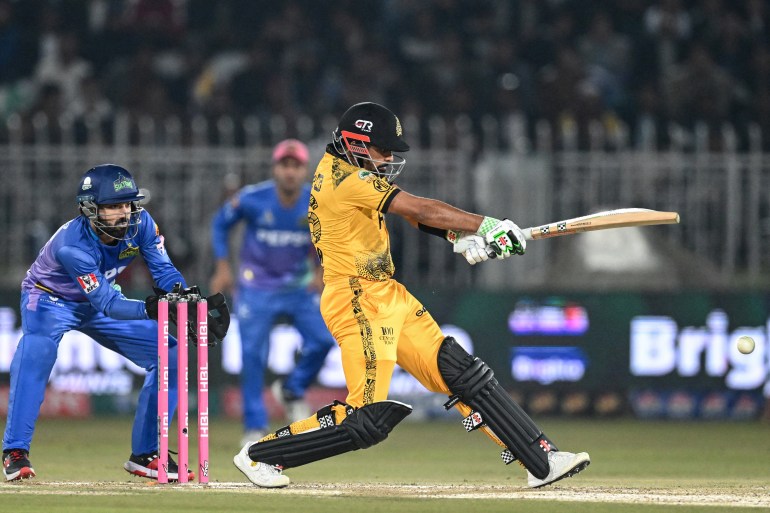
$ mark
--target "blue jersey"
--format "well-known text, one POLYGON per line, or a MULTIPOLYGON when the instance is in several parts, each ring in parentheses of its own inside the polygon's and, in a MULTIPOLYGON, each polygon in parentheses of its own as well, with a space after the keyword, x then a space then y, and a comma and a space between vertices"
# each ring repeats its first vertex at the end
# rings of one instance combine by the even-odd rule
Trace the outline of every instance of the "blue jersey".
POLYGON ((212 225, 212 237, 215 257, 222 260, 228 258, 228 231, 242 219, 246 223, 241 247, 238 286, 271 290, 307 286, 312 277, 315 265, 312 261, 315 256, 310 237, 307 219, 307 211, 310 195, 310 184, 303 185, 299 198, 293 206, 285 207, 280 202, 274 181, 269 180, 242 189, 216 213, 212 225))
POLYGON ((41 295, 50 294, 68 301, 90 302, 97 311, 116 319, 147 319, 144 301, 129 300, 112 286, 117 276, 140 254, 146 262, 156 284, 164 290, 170 290, 177 281, 186 286, 182 276, 171 262, 165 250, 163 238, 149 213, 142 210, 137 235, 130 239, 121 241, 114 245, 108 245, 101 242, 85 216, 80 216, 62 225, 41 250, 22 283, 22 290, 30 292, 30 304, 32 308, 41 295))

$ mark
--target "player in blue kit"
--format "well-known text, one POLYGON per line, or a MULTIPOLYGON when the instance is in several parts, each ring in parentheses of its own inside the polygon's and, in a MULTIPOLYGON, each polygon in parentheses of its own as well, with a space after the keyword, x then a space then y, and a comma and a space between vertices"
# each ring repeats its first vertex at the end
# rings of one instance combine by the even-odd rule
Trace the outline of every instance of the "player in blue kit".
POLYGON ((274 322, 281 316, 289 317, 303 338, 301 354, 296 366, 283 382, 277 382, 273 388, 276 397, 286 408, 291 421, 307 417, 310 411, 304 400, 305 391, 318 374, 328 352, 335 344, 320 314, 319 302, 323 281, 316 254, 311 242, 307 219, 310 188, 308 182, 308 148, 297 139, 286 139, 273 149, 273 179, 244 187, 216 213, 212 225, 213 247, 218 266, 210 284, 213 290, 231 290, 234 281, 229 262, 228 235, 231 228, 242 220, 246 223, 241 248, 235 300, 235 312, 239 322, 243 364, 241 384, 244 413, 244 435, 242 444, 262 438, 266 433, 269 421, 262 394, 269 349, 269 335, 274 322))
MULTIPOLYGON (((115 283, 116 277, 141 253, 159 289, 185 288, 184 278, 171 262, 164 246, 164 240, 152 218, 138 203, 143 199, 129 171, 115 164, 103 164, 88 170, 80 180, 77 198, 81 215, 62 225, 41 250, 22 283, 21 310, 23 332, 12 361, 8 413, 3 441, 3 471, 7 481, 35 477, 35 472, 28 457, 36 422, 61 339, 67 331, 76 330, 90 336, 103 346, 120 354, 148 371, 140 393, 132 431, 131 455, 124 467, 130 474, 157 479, 157 357, 157 296, 150 296, 144 301, 127 299, 115 283)), ((229 319, 224 297, 218 294, 211 297, 209 319, 210 333, 220 340, 225 336, 229 319)), ((176 407, 176 380, 170 380, 170 411, 176 407)), ((176 374, 176 351, 169 351, 169 375, 176 374)), ((175 463, 169 465, 169 479, 178 479, 177 468, 175 463)), ((169 336, 169 346, 176 346, 176 339, 169 336)))

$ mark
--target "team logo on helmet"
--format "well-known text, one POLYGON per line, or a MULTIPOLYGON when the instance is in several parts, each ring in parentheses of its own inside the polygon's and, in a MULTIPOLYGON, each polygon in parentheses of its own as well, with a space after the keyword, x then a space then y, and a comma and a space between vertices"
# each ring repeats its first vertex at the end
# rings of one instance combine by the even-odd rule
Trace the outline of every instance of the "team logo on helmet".
POLYGON ((134 184, 132 180, 123 176, 123 175, 119 174, 117 179, 113 183, 115 192, 118 192, 124 189, 129 188, 134 188, 134 184))
POLYGON ((87 190, 91 188, 92 187, 91 182, 91 177, 85 177, 85 178, 82 185, 82 190, 87 190))
POLYGON ((396 121, 396 136, 401 137, 402 135, 402 127, 399 119, 396 115, 395 119, 396 121))
POLYGON ((372 128, 373 128, 373 124, 371 121, 359 119, 355 122, 355 126, 365 132, 371 132, 372 128))

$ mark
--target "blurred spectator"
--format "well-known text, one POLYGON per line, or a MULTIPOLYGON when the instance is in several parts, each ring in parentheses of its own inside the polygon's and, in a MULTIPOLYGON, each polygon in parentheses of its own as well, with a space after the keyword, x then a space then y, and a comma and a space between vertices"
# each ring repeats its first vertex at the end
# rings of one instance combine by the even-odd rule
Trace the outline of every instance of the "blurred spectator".
POLYGON ((138 98, 143 95, 142 87, 146 84, 157 78, 153 63, 155 56, 153 48, 147 45, 143 45, 135 49, 134 53, 126 58, 115 60, 105 73, 105 88, 108 98, 116 105, 129 109, 135 108, 138 102, 138 98))
POLYGON ((602 68, 613 75, 614 80, 624 82, 628 79, 629 49, 630 45, 626 37, 615 32, 612 21, 607 13, 601 12, 594 15, 587 33, 580 38, 579 48, 582 56, 587 64, 598 66, 602 68))
POLYGON ((37 83, 50 83, 57 84, 61 90, 63 101, 67 104, 77 101, 81 101, 81 82, 92 74, 92 65, 79 55, 79 41, 75 32, 67 31, 61 33, 46 43, 51 45, 50 49, 44 52, 35 73, 37 83))
POLYGON ((263 39, 256 39, 251 46, 244 66, 234 75, 230 84, 230 93, 235 104, 239 105, 244 114, 255 114, 266 110, 265 95, 267 84, 267 76, 271 68, 271 62, 269 48, 263 39))
MULTIPOLYGON (((542 117, 582 131, 582 118, 597 121, 621 118, 630 124, 648 119, 653 111, 663 120, 672 119, 691 126, 697 119, 744 125, 757 117, 756 105, 768 82, 767 53, 770 46, 770 4, 765 0, 624 0, 620 2, 580 0, 428 0, 338 1, 321 4, 313 0, 288 0, 278 4, 265 0, 93 0, 82 2, 0 0, 0 116, 31 106, 24 83, 56 83, 69 113, 104 110, 97 88, 115 111, 140 112, 158 118, 168 115, 244 118, 253 114, 264 124, 284 115, 287 130, 293 130, 304 115, 319 121, 364 98, 393 105, 399 111, 427 122, 433 117, 470 116, 475 131, 483 114, 504 118, 514 113, 526 115, 529 127, 542 117), (694 78, 705 78, 691 96, 680 88, 694 78), (650 109, 651 93, 661 91, 664 101, 650 109), (726 95, 708 102, 708 94, 726 95)), ((629 127, 629 133, 641 133, 638 127, 629 127)))
POLYGON ((149 42, 162 47, 166 47, 178 43, 183 35, 186 22, 185 0, 134 0, 127 3, 129 8, 125 15, 128 28, 139 36, 142 41, 149 42))
POLYGON ((8 0, 0 0, 0 85, 14 80, 19 78, 21 59, 21 30, 14 17, 13 4, 8 0))
POLYGON ((763 43, 767 43, 768 39, 768 25, 770 22, 770 8, 765 0, 746 0, 746 9, 749 33, 754 40, 763 43))
POLYGON ((689 39, 692 31, 692 22, 690 14, 683 8, 680 0, 659 0, 655 5, 651 5, 645 13, 644 20, 645 28, 654 40, 659 68, 657 72, 665 75, 669 72, 671 67, 677 62, 681 45, 689 39))
POLYGON ((64 112, 64 106, 61 89, 56 83, 45 83, 39 88, 39 92, 36 103, 31 108, 24 120, 24 136, 25 140, 29 140, 33 138, 37 141, 45 141, 53 143, 61 142, 61 132, 58 120, 64 112))
POLYGON ((490 113, 508 113, 520 110, 530 115, 536 115, 534 75, 531 65, 519 56, 519 48, 515 41, 509 37, 501 36, 494 41, 487 61, 483 62, 481 70, 481 81, 485 88, 486 93, 482 99, 493 103, 483 110, 490 113))
POLYGON ((664 82, 664 92, 671 117, 686 126, 691 127, 696 121, 701 120, 712 122, 718 122, 727 118, 733 98, 733 82, 728 74, 715 64, 705 45, 701 43, 694 43, 685 62, 675 67, 664 82))

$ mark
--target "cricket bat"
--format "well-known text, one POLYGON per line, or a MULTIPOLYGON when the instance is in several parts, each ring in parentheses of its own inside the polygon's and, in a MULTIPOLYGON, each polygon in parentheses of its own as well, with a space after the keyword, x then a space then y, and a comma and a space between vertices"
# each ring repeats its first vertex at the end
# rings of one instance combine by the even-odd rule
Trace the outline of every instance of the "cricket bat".
POLYGON ((522 229, 527 240, 535 240, 573 234, 581 232, 627 227, 668 224, 677 224, 680 220, 679 214, 675 212, 668 212, 637 208, 626 208, 598 212, 593 214, 558 221, 542 225, 522 229))

